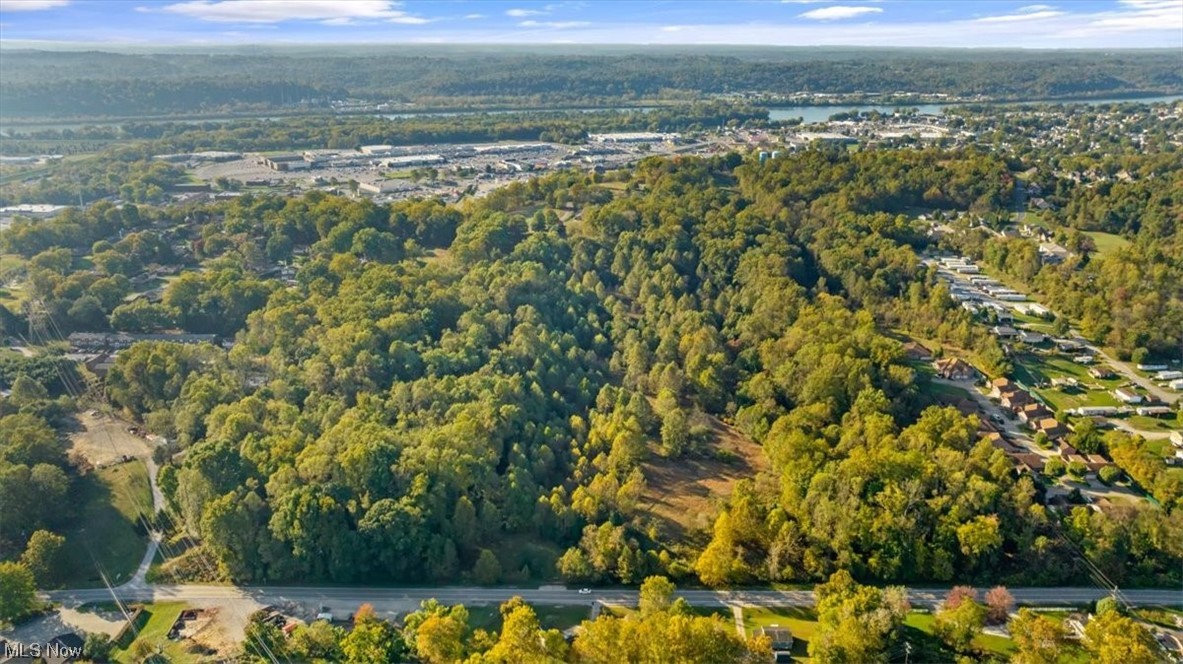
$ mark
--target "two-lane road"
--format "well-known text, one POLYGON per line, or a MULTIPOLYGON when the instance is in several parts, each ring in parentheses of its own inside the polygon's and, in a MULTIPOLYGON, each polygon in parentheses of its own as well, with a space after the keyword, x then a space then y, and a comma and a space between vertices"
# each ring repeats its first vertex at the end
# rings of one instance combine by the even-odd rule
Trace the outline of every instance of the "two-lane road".
MULTIPOLYGON (((248 600, 263 605, 275 605, 293 602, 306 605, 325 605, 337 610, 351 610, 364 603, 370 603, 377 610, 395 612, 415 607, 422 601, 433 598, 447 604, 485 605, 501 603, 517 595, 536 605, 579 605, 600 601, 616 604, 636 604, 638 592, 631 589, 597 589, 588 594, 557 586, 537 588, 506 588, 458 587, 408 588, 311 587, 186 585, 123 587, 110 591, 104 589, 56 591, 45 594, 46 598, 66 604, 112 600, 112 592, 123 601, 182 601, 206 604, 248 600)), ((676 593, 695 606, 812 606, 815 600, 811 590, 683 590, 676 593)), ((1062 588, 1009 588, 1017 603, 1028 605, 1045 606, 1086 604, 1109 594, 1101 588, 1062 588)), ((1122 590, 1124 600, 1136 605, 1183 605, 1183 588, 1169 589, 1122 590)), ((947 589, 916 588, 907 590, 909 599, 916 607, 933 607, 945 597, 947 589)))

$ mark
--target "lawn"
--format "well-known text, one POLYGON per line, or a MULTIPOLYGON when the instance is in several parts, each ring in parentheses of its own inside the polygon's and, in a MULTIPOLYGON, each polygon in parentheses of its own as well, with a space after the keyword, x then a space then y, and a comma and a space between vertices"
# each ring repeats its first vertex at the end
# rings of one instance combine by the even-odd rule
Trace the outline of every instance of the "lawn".
MULTIPOLYGON (((534 609, 541 625, 545 629, 553 628, 563 630, 577 625, 590 617, 590 605, 561 606, 535 605, 534 609)), ((491 631, 499 631, 501 627, 501 618, 499 606, 495 605, 475 606, 466 607, 469 613, 469 624, 472 629, 483 629, 491 631)))
POLYGON ((748 636, 753 636, 757 628, 775 625, 789 629, 794 637, 792 652, 795 661, 808 661, 808 645, 818 627, 816 612, 814 608, 788 607, 750 607, 744 609, 744 626, 748 636))
POLYGON ((1051 322, 1039 317, 1026 314, 1016 311, 1012 311, 1015 323, 1032 330, 1046 334, 1052 335, 1054 326, 1051 322))
POLYGON ((540 623, 545 630, 553 628, 563 630, 573 627, 590 618, 590 605, 562 606, 555 606, 539 605, 534 607, 540 623))
MULTIPOLYGON (((916 641, 928 652, 943 649, 934 634, 933 628, 935 619, 934 614, 924 612, 912 611, 905 620, 905 637, 909 642, 916 641)), ((1011 639, 999 636, 986 634, 979 634, 974 640, 972 645, 976 649, 990 655, 1007 658, 1017 649, 1011 639)))
POLYGON ((136 525, 139 519, 139 506, 150 508, 152 503, 146 467, 141 461, 135 461, 95 471, 77 479, 72 488, 72 502, 79 507, 79 515, 64 532, 68 562, 63 567, 69 575, 62 583, 68 587, 92 587, 104 585, 99 571, 100 566, 112 586, 127 581, 134 573, 146 550, 147 538, 136 525))
POLYGON ((167 662, 191 662, 199 660, 183 646, 181 642, 168 639, 168 633, 180 614, 186 607, 185 603, 175 602, 164 603, 148 604, 143 607, 143 612, 137 622, 140 627, 135 637, 128 643, 126 648, 117 649, 113 655, 114 661, 129 664, 138 660, 132 656, 135 651, 137 641, 142 641, 151 645, 154 651, 161 652, 167 662))
POLYGON ((1138 429, 1146 431, 1158 431, 1169 432, 1175 430, 1176 417, 1172 416, 1166 417, 1157 417, 1134 415, 1130 415, 1125 419, 1129 424, 1138 429))
POLYGON ((1088 367, 1058 354, 1046 354, 1026 353, 1016 357, 1015 368, 1015 379, 1029 387, 1050 381, 1056 378, 1075 378, 1082 384, 1081 388, 1059 388, 1047 387, 1032 390, 1040 397, 1053 406, 1056 411, 1083 406, 1115 406, 1119 405, 1109 391, 1123 382, 1121 378, 1100 380, 1088 375, 1088 367))
POLYGON ((473 629, 483 629, 491 631, 495 631, 500 629, 501 621, 501 617, 498 605, 490 605, 486 606, 466 606, 469 616, 469 626, 473 629))
POLYGON ((1097 252, 1103 255, 1128 246, 1130 242, 1122 236, 1103 232, 1092 232, 1086 231, 1085 234, 1092 238, 1096 246, 1097 252))

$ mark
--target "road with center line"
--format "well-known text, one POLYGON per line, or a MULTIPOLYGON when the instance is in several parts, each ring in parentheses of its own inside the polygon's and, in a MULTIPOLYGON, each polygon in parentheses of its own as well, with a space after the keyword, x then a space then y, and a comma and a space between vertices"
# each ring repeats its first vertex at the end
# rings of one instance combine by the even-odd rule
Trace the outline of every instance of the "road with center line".
MULTIPOLYGON (((627 589, 594 589, 588 594, 562 587, 522 588, 444 587, 412 588, 313 587, 185 585, 125 585, 112 590, 100 589, 54 591, 44 595, 48 599, 68 605, 111 600, 113 595, 125 601, 180 601, 216 604, 220 601, 251 601, 263 605, 299 604, 325 606, 345 612, 367 602, 380 611, 401 611, 418 605, 420 601, 434 598, 446 604, 488 605, 503 602, 515 596, 537 605, 576 605, 603 602, 613 604, 636 604, 638 591, 627 589)), ((811 590, 683 590, 676 593, 695 606, 812 606, 815 601, 811 590)), ((1017 603, 1036 606, 1083 605, 1110 594, 1102 588, 1009 588, 1017 603)), ((1121 590, 1121 597, 1132 605, 1183 605, 1183 588, 1169 589, 1121 590)), ((948 589, 916 588, 907 590, 910 602, 917 607, 933 607, 947 595, 948 589)))

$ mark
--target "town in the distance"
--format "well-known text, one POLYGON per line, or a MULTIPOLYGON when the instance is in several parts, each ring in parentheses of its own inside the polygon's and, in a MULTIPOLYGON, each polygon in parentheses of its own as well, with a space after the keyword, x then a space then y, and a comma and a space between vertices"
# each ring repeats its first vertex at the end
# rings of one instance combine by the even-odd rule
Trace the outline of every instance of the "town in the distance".
POLYGON ((0 41, 0 662, 346 662, 501 663, 1010 662, 1036 664, 1183 662, 1183 6, 1174 0, 1091 0, 1075 6, 945 3, 949 18, 920 17, 914 3, 692 3, 646 38, 640 31, 667 3, 599 3, 147 2, 4 0, 0 41), (942 26, 977 48, 901 48, 892 35, 942 26), (694 24, 701 19, 720 34, 742 27, 763 43, 721 46, 694 24), (768 24, 808 40, 849 46, 786 46, 754 26, 768 24), (594 26, 626 17, 634 26, 599 36, 594 26), (1067 41, 1025 49, 1046 34, 1067 41), (1078 51, 1077 33, 1101 40, 1078 51), (458 21, 476 32, 438 32, 458 21))

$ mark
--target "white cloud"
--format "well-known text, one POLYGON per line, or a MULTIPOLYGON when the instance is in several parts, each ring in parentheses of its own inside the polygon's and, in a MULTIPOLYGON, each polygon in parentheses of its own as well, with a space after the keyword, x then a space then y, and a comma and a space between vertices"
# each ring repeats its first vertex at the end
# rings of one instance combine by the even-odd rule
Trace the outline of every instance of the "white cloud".
POLYGON ((668 26, 664 26, 659 29, 663 32, 679 32, 685 30, 688 26, 674 25, 670 25, 668 26))
POLYGON ((805 12, 799 15, 802 18, 825 21, 847 19, 869 14, 877 14, 884 11, 879 7, 835 5, 816 9, 805 12))
POLYGON ((273 23, 294 20, 319 21, 333 21, 332 25, 341 25, 353 20, 384 20, 392 22, 421 23, 427 21, 395 9, 399 3, 384 0, 190 0, 163 6, 163 11, 214 22, 247 23, 273 23))
POLYGON ((1147 29, 1172 29, 1183 33, 1183 0, 1121 0, 1120 4, 1130 9, 1124 11, 1104 12, 1096 15, 1090 25, 1095 28, 1122 31, 1133 31, 1147 29))
POLYGON ((463 18, 467 20, 472 20, 481 19, 487 17, 483 14, 477 13, 472 13, 464 16, 463 18))
POLYGON ((406 14, 392 17, 386 20, 387 22, 391 23, 409 25, 421 25, 431 23, 432 19, 406 14))
POLYGON ((1038 12, 1056 9, 1053 6, 1044 4, 1035 4, 1033 5, 1029 5, 1018 8, 1017 12, 1022 13, 1038 12))
POLYGON ((521 27, 532 28, 545 28, 562 30, 589 26, 591 23, 584 21, 546 21, 526 20, 517 24, 521 27))
POLYGON ((522 18, 532 16, 542 15, 546 13, 545 11, 519 8, 513 8, 506 11, 505 14, 510 17, 517 18, 522 18))
POLYGON ((38 11, 56 8, 63 7, 69 4, 70 0, 0 0, 0 11, 6 12, 19 11, 38 11))
POLYGON ((982 23, 1007 23, 1044 20, 1064 15, 1064 12, 1052 10, 1045 11, 1040 11, 1003 15, 989 16, 975 19, 975 22, 982 23))

